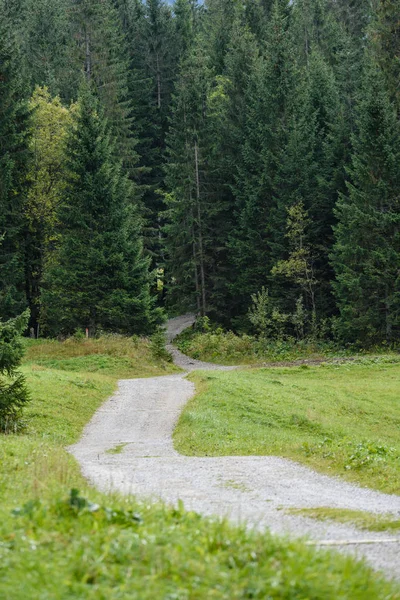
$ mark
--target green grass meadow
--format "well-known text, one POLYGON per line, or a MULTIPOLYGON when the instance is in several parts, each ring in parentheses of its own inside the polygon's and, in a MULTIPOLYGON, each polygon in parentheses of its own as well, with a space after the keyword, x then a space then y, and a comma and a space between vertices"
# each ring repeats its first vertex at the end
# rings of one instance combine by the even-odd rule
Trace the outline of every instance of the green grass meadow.
POLYGON ((198 600, 280 599, 291 600, 400 600, 399 586, 386 580, 363 564, 332 552, 319 551, 298 541, 289 541, 203 518, 180 507, 173 509, 160 504, 148 505, 133 498, 105 495, 91 488, 81 476, 77 463, 64 448, 78 439, 84 426, 96 409, 115 390, 117 378, 168 374, 175 368, 154 358, 147 341, 110 338, 97 341, 40 342, 30 343, 23 368, 33 400, 25 411, 25 427, 19 434, 0 435, 0 598, 6 600, 198 600))
POLYGON ((275 455, 293 459, 324 473, 340 476, 350 481, 389 493, 400 494, 400 367, 399 356, 364 359, 359 363, 281 368, 247 369, 230 372, 198 372, 189 376, 197 385, 197 396, 186 405, 175 431, 175 446, 182 454, 202 456, 243 455, 275 455))
POLYGON ((351 524, 361 529, 376 532, 388 532, 395 533, 400 532, 400 519, 394 518, 392 516, 375 514, 367 512, 348 509, 343 509, 327 507, 317 507, 315 508, 285 509, 288 514, 298 515, 322 521, 333 521, 345 524, 351 524))

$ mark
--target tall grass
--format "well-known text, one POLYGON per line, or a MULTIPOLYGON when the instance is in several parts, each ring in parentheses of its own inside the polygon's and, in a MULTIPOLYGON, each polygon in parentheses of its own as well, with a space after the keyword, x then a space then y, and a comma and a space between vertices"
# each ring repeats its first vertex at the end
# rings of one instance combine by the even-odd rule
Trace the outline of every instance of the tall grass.
POLYGON ((295 362, 322 362, 326 360, 348 359, 358 357, 389 354, 400 358, 399 352, 384 346, 366 351, 353 348, 340 348, 332 342, 316 339, 295 340, 295 338, 275 339, 259 338, 247 335, 238 335, 230 331, 219 329, 203 333, 188 329, 175 339, 175 343, 182 352, 195 359, 226 365, 260 365, 274 363, 283 365, 295 362))
POLYGON ((77 464, 64 448, 78 439, 85 424, 102 401, 113 392, 118 377, 168 373, 173 368, 151 355, 148 342, 108 338, 101 340, 30 343, 24 369, 33 400, 25 414, 26 426, 23 434, 0 436, 0 598, 7 600, 126 600, 193 600, 274 599, 289 600, 311 598, 315 600, 400 600, 399 586, 386 581, 363 564, 333 553, 318 551, 303 544, 249 531, 187 512, 181 506, 174 508, 139 501, 135 498, 106 495, 92 489, 82 477, 77 464))

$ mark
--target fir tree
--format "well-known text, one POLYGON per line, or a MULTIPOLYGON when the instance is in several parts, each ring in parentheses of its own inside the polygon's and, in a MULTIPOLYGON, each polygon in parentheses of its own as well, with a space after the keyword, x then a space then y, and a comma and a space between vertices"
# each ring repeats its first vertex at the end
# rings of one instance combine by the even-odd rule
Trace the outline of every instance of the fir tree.
POLYGON ((397 0, 379 0, 375 18, 371 28, 371 33, 373 37, 376 55, 385 76, 391 99, 396 102, 400 114, 400 29, 399 6, 397 0))
POLYGON ((166 239, 168 278, 170 282, 169 296, 172 303, 178 304, 182 298, 186 298, 187 305, 195 305, 203 315, 207 312, 208 299, 207 266, 207 200, 204 192, 205 162, 207 147, 207 131, 206 108, 211 79, 207 59, 199 48, 195 48, 183 64, 181 73, 177 85, 170 131, 168 137, 168 162, 166 166, 166 182, 169 192, 166 197, 168 222, 165 227, 166 239))
MULTIPOLYGON (((341 118, 341 107, 333 72, 317 48, 310 53, 307 67, 303 68, 301 77, 297 86, 291 119, 288 123, 287 145, 283 149, 277 176, 276 194, 278 204, 283 211, 302 202, 310 221, 307 231, 306 242, 312 250, 314 257, 314 266, 319 282, 318 293, 315 300, 319 313, 329 317, 334 311, 330 282, 333 276, 328 258, 333 242, 334 209, 337 199, 338 191, 343 191, 344 185, 343 180, 344 170, 341 140, 341 132, 343 125, 341 118)), ((286 286, 281 292, 286 310, 295 300, 286 286)), ((285 245, 285 254, 289 250, 285 245)))
POLYGON ((69 102, 75 95, 77 90, 77 73, 73 70, 74 65, 71 59, 73 52, 73 42, 68 8, 70 0, 23 0, 23 20, 18 29, 21 47, 26 65, 26 76, 32 87, 36 85, 47 86, 53 95, 60 95, 64 100, 69 102))
POLYGON ((182 60, 184 58, 194 42, 197 30, 198 12, 197 0, 175 0, 174 7, 175 41, 178 59, 182 60))
POLYGON ((237 225, 235 208, 235 197, 234 192, 236 181, 235 176, 242 163, 241 149, 244 141, 246 121, 246 97, 251 76, 259 60, 259 49, 256 37, 239 17, 233 27, 230 47, 226 55, 224 74, 216 77, 208 98, 207 125, 209 131, 207 192, 210 204, 214 207, 214 213, 210 223, 212 236, 215 260, 211 261, 210 286, 209 294, 211 311, 210 316, 226 325, 230 324, 230 307, 236 300, 230 296, 230 282, 235 281, 237 273, 232 263, 232 258, 228 242, 230 236, 237 225))
POLYGON ((96 92, 103 106, 106 118, 117 141, 116 150, 118 156, 122 158, 124 165, 133 174, 137 159, 135 148, 137 142, 133 134, 132 108, 129 96, 129 60, 125 37, 120 25, 118 12, 111 0, 71 0, 71 26, 75 43, 75 51, 71 58, 74 62, 76 77, 76 84, 80 83, 82 74, 96 92))
POLYGON ((28 109, 21 80, 18 73, 19 54, 9 29, 9 24, 3 12, 0 16, 0 235, 4 236, 0 249, 0 318, 6 320, 19 314, 26 306, 24 283, 25 220, 23 214, 26 166, 28 158, 27 139, 28 109))
POLYGON ((18 424, 22 409, 26 403, 30 400, 28 391, 25 382, 25 378, 17 369, 24 353, 24 345, 22 342, 22 335, 27 326, 29 316, 29 312, 27 311, 17 317, 4 322, 0 318, 0 432, 14 432, 18 424))
POLYGON ((170 7, 160 0, 149 0, 143 4, 140 0, 135 0, 127 6, 125 2, 118 0, 118 6, 128 47, 130 65, 128 86, 132 105, 132 114, 135 126, 135 133, 138 138, 136 149, 140 158, 135 170, 135 180, 138 185, 142 200, 144 215, 144 242, 147 253, 151 256, 153 268, 163 266, 163 254, 161 229, 163 222, 162 212, 165 208, 162 198, 162 192, 164 188, 163 167, 165 148, 165 138, 168 127, 170 104, 178 63, 178 52, 182 51, 183 40, 179 37, 170 7))
POLYGON ((230 244, 235 272, 235 278, 231 285, 233 302, 232 309, 236 314, 246 314, 250 296, 258 291, 266 284, 273 265, 282 257, 284 246, 282 233, 285 228, 286 212, 276 201, 276 180, 281 157, 281 151, 286 142, 286 123, 293 90, 293 71, 291 38, 288 34, 288 3, 276 1, 273 6, 268 32, 266 56, 259 59, 250 75, 250 79, 246 94, 245 119, 241 162, 238 166, 235 190, 238 223, 231 235, 230 244))
POLYGON ((48 332, 69 334, 78 328, 88 328, 91 336, 100 330, 134 333, 146 333, 151 332, 160 316, 150 296, 150 279, 147 259, 143 257, 139 223, 132 202, 132 185, 116 161, 108 129, 102 116, 99 104, 88 89, 84 89, 81 96, 75 126, 71 131, 67 149, 67 164, 68 176, 65 198, 59 209, 60 234, 59 247, 49 260, 45 282, 46 288, 43 294, 43 319, 48 332))
POLYGON ((335 229, 336 242, 332 258, 336 273, 335 291, 340 311, 338 330, 342 340, 367 344, 398 339, 400 334, 400 276, 399 272, 400 256, 400 170, 400 129, 394 104, 390 101, 382 70, 372 62, 368 66, 358 108, 357 131, 353 138, 352 164, 349 173, 348 192, 340 198, 337 210, 338 224, 335 229))

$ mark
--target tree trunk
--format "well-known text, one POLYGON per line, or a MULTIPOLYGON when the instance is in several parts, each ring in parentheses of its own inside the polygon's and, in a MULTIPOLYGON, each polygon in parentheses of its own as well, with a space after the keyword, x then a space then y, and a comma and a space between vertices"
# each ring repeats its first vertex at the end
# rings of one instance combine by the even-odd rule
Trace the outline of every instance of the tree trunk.
POLYGON ((200 289, 198 269, 197 260, 197 253, 195 232, 194 225, 195 220, 192 202, 192 196, 190 191, 189 196, 190 204, 192 208, 192 246, 194 266, 195 291, 197 308, 197 312, 200 314, 201 310, 200 293, 200 289))
POLYGON ((85 72, 85 76, 88 83, 90 82, 91 78, 92 67, 91 62, 91 57, 90 38, 90 34, 86 29, 85 31, 85 68, 84 67, 85 72))
POLYGON ((196 187, 196 202, 197 212, 198 232, 199 262, 201 285, 201 316, 205 316, 206 312, 206 297, 205 278, 204 255, 203 242, 202 223, 202 219, 200 197, 200 188, 199 167, 198 146, 196 140, 194 145, 195 163, 196 187))
POLYGON ((157 103, 158 109, 161 109, 161 78, 159 62, 159 56, 157 52, 156 59, 157 71, 156 75, 157 79, 157 103))

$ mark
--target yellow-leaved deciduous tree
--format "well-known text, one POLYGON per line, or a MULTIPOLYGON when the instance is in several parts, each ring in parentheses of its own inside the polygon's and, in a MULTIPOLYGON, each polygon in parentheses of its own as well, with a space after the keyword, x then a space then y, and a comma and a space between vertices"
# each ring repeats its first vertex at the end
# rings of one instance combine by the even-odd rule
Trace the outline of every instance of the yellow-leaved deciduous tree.
POLYGON ((73 106, 65 108, 58 97, 52 98, 47 88, 36 87, 30 102, 31 115, 30 128, 30 142, 31 160, 27 176, 29 184, 29 192, 27 196, 25 207, 25 213, 27 224, 26 247, 26 286, 28 303, 31 311, 31 328, 37 336, 40 310, 40 296, 43 268, 48 254, 56 240, 57 208, 62 198, 65 187, 65 144, 68 130, 72 123, 73 106))
POLYGON ((271 271, 273 275, 282 275, 297 285, 300 289, 301 295, 297 303, 296 312, 294 316, 294 323, 297 330, 302 332, 301 338, 304 334, 304 322, 300 324, 297 322, 301 313, 305 319, 303 308, 303 299, 311 309, 312 325, 313 333, 315 333, 316 323, 316 302, 315 295, 318 282, 315 276, 314 267, 314 259, 311 249, 306 242, 306 236, 309 220, 307 212, 302 201, 300 201, 288 208, 287 227, 287 231, 286 236, 289 240, 290 252, 288 258, 280 261, 275 265, 271 271))

